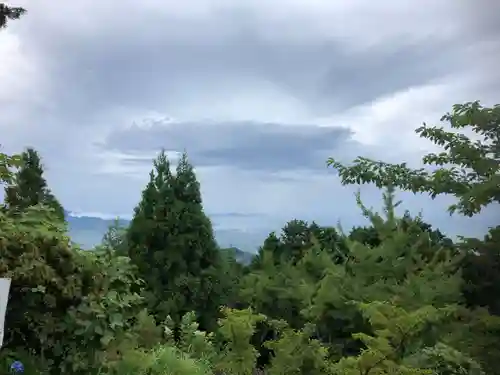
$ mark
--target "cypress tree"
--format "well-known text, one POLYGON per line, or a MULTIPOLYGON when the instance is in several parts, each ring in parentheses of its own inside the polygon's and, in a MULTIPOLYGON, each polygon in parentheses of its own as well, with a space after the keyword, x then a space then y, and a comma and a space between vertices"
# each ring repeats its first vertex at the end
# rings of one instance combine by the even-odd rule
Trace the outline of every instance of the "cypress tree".
POLYGON ((172 238, 175 233, 173 215, 175 202, 173 195, 173 177, 170 171, 170 164, 163 150, 153 163, 154 168, 151 172, 149 181, 142 193, 141 201, 135 209, 133 218, 127 231, 126 239, 128 246, 128 253, 132 261, 138 268, 140 275, 146 282, 148 289, 151 293, 149 303, 158 320, 164 320, 169 313, 176 310, 175 301, 175 275, 182 271, 183 267, 181 257, 172 247, 172 238))
POLYGON ((179 236, 190 251, 186 252, 186 258, 193 272, 197 273, 213 264, 218 257, 219 253, 215 240, 212 225, 210 220, 205 214, 203 209, 200 185, 196 177, 193 166, 189 162, 185 152, 177 165, 174 192, 175 190, 175 197, 179 204, 178 216, 179 226, 178 225, 179 236))
POLYGON ((221 288, 217 273, 220 263, 220 254, 215 240, 211 223, 203 211, 200 189, 193 167, 188 161, 185 153, 177 166, 175 177, 170 170, 170 164, 163 150, 154 163, 154 169, 150 175, 150 180, 142 194, 142 200, 136 208, 133 219, 127 232, 127 240, 129 248, 129 256, 138 267, 152 294, 151 306, 159 322, 169 315, 178 323, 183 314, 193 310, 198 313, 201 327, 205 328, 211 326, 218 310, 220 300, 221 288))
POLYGON ((358 197, 358 203, 365 217, 369 219, 380 240, 379 246, 372 246, 347 238, 348 258, 345 263, 330 266, 325 273, 325 277, 318 283, 311 306, 306 313, 309 320, 317 319, 320 335, 327 338, 341 339, 342 355, 352 355, 360 349, 358 340, 350 340, 353 332, 368 332, 366 322, 361 318, 359 309, 354 307, 356 301, 369 303, 379 301, 390 302, 393 306, 402 307, 406 312, 415 311, 424 306, 435 308, 445 308, 460 302, 462 281, 457 269, 461 258, 453 254, 451 250, 431 241, 428 233, 417 238, 413 235, 419 227, 417 221, 403 223, 405 218, 396 217, 395 208, 400 202, 395 202, 393 189, 389 188, 384 195, 385 217, 366 208, 358 197), (436 254, 431 260, 426 257, 429 253, 436 254))
POLYGON ((259 249, 256 255, 252 260, 249 269, 253 271, 263 269, 267 263, 268 263, 272 260, 272 264, 279 264, 281 261, 281 257, 283 244, 280 241, 275 232, 271 232, 265 240, 263 244, 259 249))
POLYGON ((200 187, 193 166, 189 161, 186 153, 184 152, 177 166, 174 191, 177 204, 177 236, 175 237, 176 245, 183 253, 187 269, 187 276, 184 281, 186 288, 181 289, 185 292, 186 309, 198 311, 200 324, 203 328, 210 329, 214 323, 223 293, 224 283, 219 272, 221 264, 221 255, 215 239, 211 221, 204 212, 200 187))
POLYGON ((52 209, 55 217, 62 221, 65 219, 64 210, 62 206, 51 192, 43 175, 44 171, 40 156, 36 150, 32 148, 27 148, 21 155, 22 162, 21 167, 14 175, 13 183, 5 187, 5 203, 9 212, 13 213, 25 211, 29 207, 41 204, 46 206, 52 209))

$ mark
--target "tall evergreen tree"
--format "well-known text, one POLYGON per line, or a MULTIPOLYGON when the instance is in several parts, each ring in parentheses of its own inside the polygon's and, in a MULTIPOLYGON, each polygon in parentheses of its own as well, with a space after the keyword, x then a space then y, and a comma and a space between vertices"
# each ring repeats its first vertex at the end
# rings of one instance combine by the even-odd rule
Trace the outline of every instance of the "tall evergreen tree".
MULTIPOLYGON (((325 341, 340 342, 343 355, 357 353, 359 342, 350 340, 353 332, 362 332, 367 329, 366 322, 360 317, 358 309, 353 307, 355 302, 390 301, 393 305, 402 307, 408 311, 413 311, 423 306, 430 306, 441 308, 460 302, 460 293, 461 281, 460 274, 456 272, 460 258, 453 255, 440 245, 429 240, 430 235, 422 235, 417 240, 410 231, 401 224, 406 219, 395 216, 395 207, 399 204, 394 201, 394 193, 390 188, 384 196, 386 217, 367 209, 358 197, 358 203, 365 217, 369 219, 381 242, 375 246, 366 245, 355 240, 346 240, 349 249, 347 262, 330 266, 322 280, 318 283, 311 306, 305 312, 309 321, 316 319, 318 331, 325 341), (429 252, 439 255, 430 260, 424 259, 429 252)), ((407 224, 418 226, 416 222, 407 224)))
POLYGON ((271 232, 265 240, 263 244, 259 249, 248 268, 251 270, 258 270, 263 268, 266 262, 273 261, 273 264, 277 264, 280 263, 281 252, 282 244, 279 239, 275 232, 271 232))
POLYGON ((177 322, 184 313, 194 310, 199 314, 201 325, 205 328, 213 321, 220 302, 218 297, 222 292, 217 273, 220 257, 210 220, 203 211, 200 187, 195 175, 194 170, 185 153, 178 165, 175 177, 171 173, 168 159, 163 150, 154 163, 154 169, 150 175, 150 180, 143 192, 141 201, 135 210, 135 214, 127 233, 127 240, 131 259, 138 267, 154 296, 152 306, 158 320, 164 320, 168 314, 177 322))
POLYGON ((220 274, 221 256, 220 251, 215 240, 212 224, 208 217, 204 212, 200 187, 193 166, 188 159, 187 153, 184 152, 176 168, 175 185, 174 190, 178 208, 176 246, 182 249, 187 267, 188 278, 184 281, 189 288, 182 289, 187 292, 186 301, 191 301, 190 308, 197 311, 200 316, 200 323, 204 328, 209 328, 214 324, 218 309, 221 302, 221 298, 224 293, 224 280, 220 274))
POLYGON ((255 269, 261 267, 264 252, 270 253, 276 264, 290 261, 295 264, 300 261, 313 245, 316 241, 320 247, 328 252, 336 262, 340 262, 344 259, 346 251, 345 243, 334 227, 322 226, 313 221, 310 224, 303 220, 293 219, 285 224, 281 231, 279 238, 275 232, 271 232, 265 240, 263 245, 258 251, 257 255, 252 261, 250 268, 255 269))
POLYGON ((21 154, 22 166, 14 175, 13 183, 5 187, 5 202, 8 210, 12 213, 23 211, 30 207, 40 204, 50 207, 53 211, 55 216, 62 221, 65 219, 64 210, 62 206, 51 192, 43 175, 44 171, 40 156, 36 150, 32 148, 28 148, 21 154))
POLYGON ((179 255, 175 253, 171 246, 171 239, 176 223, 172 221, 174 206, 173 191, 172 187, 173 177, 170 171, 170 164, 163 151, 153 163, 154 168, 151 172, 149 181, 142 193, 141 200, 135 209, 133 218, 127 231, 126 238, 128 246, 128 253, 133 263, 138 267, 140 275, 145 280, 153 298, 148 299, 150 306, 159 320, 164 319, 168 313, 175 309, 173 298, 173 277, 185 268, 180 263, 179 255))

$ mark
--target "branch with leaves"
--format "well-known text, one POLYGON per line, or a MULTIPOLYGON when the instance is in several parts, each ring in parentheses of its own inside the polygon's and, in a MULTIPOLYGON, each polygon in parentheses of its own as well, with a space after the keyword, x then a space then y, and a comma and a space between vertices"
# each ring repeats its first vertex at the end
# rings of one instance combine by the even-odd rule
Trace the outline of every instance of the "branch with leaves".
POLYGON ((425 124, 415 130, 420 137, 426 138, 445 150, 439 154, 431 153, 423 157, 422 161, 424 165, 437 167, 431 172, 428 168, 412 169, 406 163, 394 164, 359 157, 354 160, 353 165, 347 166, 330 157, 326 164, 338 170, 343 184, 356 184, 373 183, 379 188, 391 186, 415 193, 427 193, 433 198, 442 194, 452 194, 459 200, 448 209, 450 213, 457 211, 466 216, 472 216, 478 213, 486 206, 494 202, 500 202, 500 104, 490 107, 482 107, 478 101, 454 105, 452 112, 443 116, 441 120, 449 123, 453 131, 448 131, 441 127, 430 127, 425 124), (473 132, 475 140, 462 133, 466 131, 473 132))

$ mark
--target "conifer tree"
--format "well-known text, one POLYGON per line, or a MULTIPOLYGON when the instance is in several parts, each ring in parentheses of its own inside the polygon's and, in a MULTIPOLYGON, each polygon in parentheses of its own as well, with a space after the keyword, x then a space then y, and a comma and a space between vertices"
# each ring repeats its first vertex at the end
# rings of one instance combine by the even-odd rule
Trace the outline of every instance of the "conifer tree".
POLYGON ((174 246, 182 252, 186 263, 188 279, 184 281, 188 288, 183 288, 187 304, 191 309, 200 313, 200 323, 203 328, 207 328, 214 324, 224 288, 222 276, 218 271, 221 265, 222 258, 214 236, 213 228, 210 220, 204 212, 200 188, 194 169, 188 158, 187 153, 184 152, 176 168, 174 191, 177 204, 177 233, 174 246))
POLYGON ((272 231, 264 241, 263 245, 251 262, 250 269, 258 269, 261 265, 263 256, 263 252, 269 252, 272 256, 276 264, 290 261, 294 264, 298 263, 311 247, 316 240, 320 247, 330 253, 332 257, 335 261, 339 262, 344 258, 346 249, 344 243, 334 227, 321 226, 313 221, 310 224, 303 220, 293 219, 285 224, 279 237, 272 231))
POLYGON ((5 202, 9 212, 14 213, 24 211, 29 207, 41 204, 51 208, 55 217, 62 221, 65 219, 64 210, 62 206, 51 192, 43 175, 44 169, 38 152, 32 148, 27 148, 21 155, 22 163, 21 167, 14 175, 13 183, 5 187, 5 202))
POLYGON ((252 271, 262 269, 265 262, 265 257, 268 261, 271 260, 274 265, 280 263, 281 251, 282 245, 280 241, 275 232, 271 232, 265 240, 263 244, 259 249, 256 255, 252 260, 248 268, 252 271))
POLYGON ((170 165, 165 153, 161 152, 153 164, 153 169, 150 173, 150 179, 142 193, 141 200, 135 209, 133 218, 127 231, 126 238, 128 246, 128 253, 132 261, 138 268, 140 275, 144 279, 151 294, 149 301, 150 306, 159 321, 165 319, 167 314, 175 309, 173 298, 175 291, 173 281, 176 275, 183 273, 185 268, 183 264, 181 255, 172 248, 171 244, 175 229, 173 188, 173 177, 170 171, 170 165))
POLYGON ((311 231, 307 222, 303 220, 292 219, 282 229, 280 240, 283 245, 281 249, 283 260, 291 260, 294 264, 301 258, 303 254, 311 245, 311 231))
POLYGON ((217 273, 220 257, 210 220, 203 211, 200 187, 192 166, 184 153, 177 167, 175 177, 170 170, 170 163, 163 150, 154 163, 154 169, 150 175, 150 180, 143 192, 141 201, 135 210, 134 216, 127 233, 127 240, 130 258, 136 264, 154 296, 152 304, 158 320, 164 320, 169 314, 177 323, 184 313, 195 310, 200 316, 200 323, 204 329, 214 320, 220 302, 221 286, 217 273))
POLYGON ((460 259, 445 248, 432 242, 429 234, 423 232, 418 239, 411 235, 404 218, 400 218, 395 215, 395 208, 401 202, 394 202, 393 188, 384 195, 386 218, 364 207, 358 195, 358 202, 364 214, 371 222, 381 240, 378 246, 371 246, 355 241, 347 239, 347 244, 349 248, 347 261, 343 264, 329 266, 323 279, 318 283, 312 304, 305 313, 309 320, 316 321, 322 336, 327 337, 337 327, 336 337, 341 338, 342 354, 353 354, 358 349, 356 343, 347 338, 354 332, 363 332, 367 328, 353 302, 389 301, 396 306, 400 306, 409 311, 413 311, 423 306, 446 307, 460 302, 461 279, 457 269, 460 259), (432 259, 427 258, 430 253, 435 254, 432 259))

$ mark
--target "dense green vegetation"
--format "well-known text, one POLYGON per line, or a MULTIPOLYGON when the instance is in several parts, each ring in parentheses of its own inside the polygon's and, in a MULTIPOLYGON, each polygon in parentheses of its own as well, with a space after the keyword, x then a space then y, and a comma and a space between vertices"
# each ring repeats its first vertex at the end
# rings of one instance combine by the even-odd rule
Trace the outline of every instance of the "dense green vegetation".
POLYGON ((70 241, 61 206, 45 182, 39 154, 31 148, 15 156, 0 154, 0 172, 6 198, 0 209, 0 276, 13 279, 7 311, 4 345, 0 350, 0 372, 7 372, 13 360, 23 361, 26 374, 217 374, 240 375, 263 373, 271 375, 357 374, 500 374, 500 227, 493 228, 485 238, 452 240, 409 211, 400 217, 396 214, 395 187, 433 195, 450 194, 457 197, 456 214, 476 215, 487 204, 497 204, 500 196, 499 177, 500 106, 485 109, 476 102, 457 106, 442 119, 452 125, 454 132, 425 127, 418 129, 419 134, 444 148, 443 154, 424 156, 424 162, 442 166, 431 172, 359 158, 350 167, 329 159, 329 164, 338 170, 344 183, 374 182, 383 190, 384 210, 383 215, 366 208, 358 195, 359 212, 370 220, 371 226, 353 228, 348 232, 298 220, 287 222, 280 234, 270 233, 250 266, 237 263, 232 249, 220 249, 214 239, 212 225, 203 208, 199 182, 186 153, 174 172, 164 152, 159 153, 128 228, 115 223, 93 251, 83 251, 70 241), (477 134, 477 143, 463 135, 471 130, 477 134))

